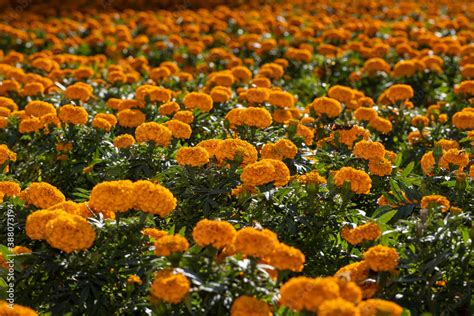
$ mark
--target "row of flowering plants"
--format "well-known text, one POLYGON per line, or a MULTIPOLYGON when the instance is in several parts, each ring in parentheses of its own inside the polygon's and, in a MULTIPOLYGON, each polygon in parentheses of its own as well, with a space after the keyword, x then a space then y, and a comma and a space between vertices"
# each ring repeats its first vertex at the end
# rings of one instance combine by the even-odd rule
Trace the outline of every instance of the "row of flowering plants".
POLYGON ((0 28, 0 315, 308 315, 329 316, 472 315, 474 172, 474 39, 471 21, 474 9, 468 2, 372 1, 349 1, 291 1, 271 3, 229 3, 189 1, 189 8, 142 2, 61 3, 56 9, 37 3, 6 9, 0 28))

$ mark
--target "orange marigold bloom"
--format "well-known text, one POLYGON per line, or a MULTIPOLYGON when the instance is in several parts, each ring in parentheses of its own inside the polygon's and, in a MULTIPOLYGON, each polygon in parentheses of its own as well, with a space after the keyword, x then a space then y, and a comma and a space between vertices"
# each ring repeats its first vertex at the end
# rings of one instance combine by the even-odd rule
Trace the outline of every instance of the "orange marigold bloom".
POLYGON ((185 110, 183 111, 178 111, 178 112, 174 114, 173 119, 180 121, 187 124, 191 124, 194 120, 194 116, 192 112, 190 111, 185 110))
POLYGON ((311 129, 307 127, 302 124, 298 124, 297 126, 296 135, 302 138, 303 138, 304 143, 308 146, 309 146, 313 143, 314 135, 314 131, 311 129))
POLYGON ((258 88, 252 88, 248 89, 246 95, 247 101, 251 102, 252 103, 263 103, 269 100, 270 93, 269 89, 265 88, 261 88, 257 87, 258 88))
POLYGON ((48 114, 56 114, 56 109, 51 103, 40 101, 30 101, 25 107, 25 113, 29 115, 35 117, 41 117, 48 114))
POLYGON ((156 256, 169 256, 174 253, 181 253, 185 251, 189 248, 189 244, 186 238, 180 235, 166 235, 156 240, 154 244, 155 246, 155 250, 154 252, 156 256))
POLYGON ((168 233, 165 231, 154 228, 146 228, 142 230, 142 234, 156 240, 160 239, 162 237, 166 236, 168 233))
POLYGON ((261 301, 254 297, 244 295, 239 297, 233 302, 230 313, 231 316, 246 316, 250 315, 255 316, 269 316, 273 315, 271 307, 265 302, 261 301))
POLYGON ((459 94, 474 95, 474 80, 467 80, 469 81, 464 81, 459 84, 454 90, 455 94, 459 94))
POLYGON ((342 238, 349 242, 349 243, 353 245, 357 245, 365 241, 372 241, 378 238, 381 234, 381 230, 376 223, 371 222, 371 223, 364 224, 356 227, 357 228, 350 228, 346 226, 342 229, 341 234, 342 238))
POLYGON ((247 165, 244 169, 241 175, 241 179, 245 185, 250 186, 258 186, 273 182, 275 186, 281 186, 287 184, 289 180, 290 176, 289 169, 284 163, 279 160, 271 159, 264 159, 255 163, 247 165))
POLYGON ((413 88, 409 85, 401 84, 396 84, 387 89, 387 96, 389 100, 393 103, 397 102, 395 101, 406 100, 411 98, 415 95, 414 94, 413 88))
POLYGON ((439 164, 441 168, 449 170, 451 165, 457 166, 459 169, 463 169, 465 167, 469 164, 469 157, 468 153, 462 150, 456 149, 450 149, 446 151, 445 151, 442 156, 439 162, 439 164))
POLYGON ((450 209, 450 204, 449 200, 445 197, 441 195, 429 195, 427 196, 423 196, 421 202, 421 208, 430 209, 428 208, 439 207, 441 211, 442 212, 446 212, 450 209))
POLYGON ((203 165, 209 162, 209 153, 205 148, 201 147, 182 147, 177 151, 176 156, 177 163, 183 166, 187 166, 198 167, 203 165))
POLYGON ((19 184, 15 182, 11 181, 0 181, 0 193, 6 196, 12 197, 17 196, 19 196, 21 191, 19 184))
POLYGON ((356 157, 367 160, 371 160, 374 159, 379 160, 384 158, 385 152, 385 148, 383 144, 379 142, 375 142, 363 140, 357 143, 356 143, 353 149, 353 153, 356 157))
POLYGON ((132 128, 136 127, 145 122, 145 114, 139 110, 136 110, 126 109, 121 111, 117 114, 118 122, 120 126, 132 128))
POLYGON ((55 187, 45 182, 34 182, 23 191, 22 191, 19 197, 27 203, 25 204, 31 204, 41 209, 45 209, 61 202, 65 202, 65 197, 61 191, 55 187))
POLYGON ((269 127, 272 123, 272 117, 269 111, 263 108, 249 107, 251 108, 242 109, 239 114, 239 118, 242 124, 247 126, 259 128, 265 128, 269 127))
POLYGON ((171 131, 173 137, 176 138, 184 139, 188 139, 191 137, 192 131, 191 127, 187 124, 175 119, 172 119, 162 124, 165 126, 171 131))
POLYGON ((404 309, 395 303, 387 301, 380 299, 370 299, 359 303, 358 308, 361 316, 375 316, 379 315, 400 316, 404 309))
POLYGON ((169 146, 172 137, 172 133, 170 129, 166 126, 155 122, 146 122, 148 123, 143 123, 136 128, 135 133, 135 137, 138 143, 149 142, 153 142, 158 145, 165 147, 169 146))
POLYGON ((45 227, 45 232, 46 240, 51 246, 51 247, 59 249, 67 253, 70 253, 77 250, 84 250, 90 248, 95 241, 96 235, 94 228, 92 226, 87 220, 80 216, 66 213, 67 214, 60 214, 48 221, 45 227))
POLYGON ((190 92, 192 93, 187 94, 183 100, 183 102, 186 108, 191 109, 199 109, 203 112, 209 112, 213 107, 213 102, 212 97, 204 93, 194 92, 190 92))
POLYGON ((195 146, 204 148, 208 152, 209 158, 215 157, 216 155, 217 148, 220 143, 224 141, 220 139, 208 139, 200 142, 195 146))
POLYGON ((391 174, 392 172, 392 164, 390 160, 384 158, 382 159, 373 159, 369 160, 369 165, 368 163, 369 170, 373 175, 382 176, 386 176, 391 174))
POLYGON ((283 91, 271 91, 268 99, 269 103, 274 106, 284 108, 290 108, 294 106, 294 104, 295 100, 293 95, 287 92, 283 91))
POLYGON ((277 123, 284 124, 288 123, 293 117, 292 112, 288 110, 282 109, 277 109, 272 112, 272 117, 273 121, 277 123))
POLYGON ((322 115, 324 114, 330 118, 334 118, 339 116, 340 115, 342 111, 342 107, 339 101, 338 100, 326 97, 322 97, 314 100, 312 104, 310 105, 314 110, 317 114, 322 115))
POLYGON ((336 279, 332 277, 320 278, 294 277, 281 286, 280 291, 281 294, 280 303, 289 308, 296 311, 306 311, 317 312, 318 308, 326 301, 339 298, 340 294, 340 289, 336 279))
POLYGON ((346 300, 341 298, 332 299, 324 301, 319 307, 317 315, 320 316, 360 316, 358 308, 352 303, 346 300))
POLYGON ((370 248, 364 252, 364 259, 367 263, 369 265, 370 269, 377 272, 394 270, 398 266, 399 260, 399 256, 396 249, 380 245, 378 245, 370 248))
POLYGON ((87 111, 83 108, 79 106, 67 105, 65 105, 59 108, 59 115, 58 113, 59 118, 62 122, 71 124, 76 125, 82 125, 86 124, 88 119, 88 115, 87 111))
POLYGON ((409 77, 414 75, 417 71, 417 69, 415 63, 411 60, 400 60, 395 64, 392 75, 396 78, 401 77, 409 77))
POLYGON ((169 215, 176 207, 177 201, 170 190, 158 184, 156 184, 146 180, 140 180, 133 184, 133 201, 134 203, 133 208, 147 213, 156 214, 162 217, 169 215))
POLYGON ((92 95, 93 90, 91 86, 87 84, 80 82, 79 82, 67 87, 65 92, 65 96, 70 99, 76 100, 80 100, 84 102, 88 101, 92 95))
POLYGON ((344 167, 334 173, 334 182, 337 186, 342 187, 346 181, 350 181, 350 186, 352 191, 359 194, 368 194, 370 191, 372 182, 369 175, 363 171, 355 169, 351 167, 344 167))
POLYGON ((369 266, 366 261, 363 261, 352 263, 341 268, 336 272, 335 276, 349 280, 359 284, 365 281, 369 276, 370 271, 369 266))
POLYGON ((236 235, 236 231, 234 227, 229 223, 224 221, 203 219, 197 223, 193 230, 192 235, 194 240, 199 246, 204 247, 210 245, 217 249, 221 249, 232 244, 236 235))
POLYGON ((15 153, 9 149, 7 145, 3 144, 0 144, 0 166, 4 164, 8 161, 12 161, 12 162, 16 161, 17 157, 15 153))
POLYGON ((359 121, 371 121, 371 120, 376 118, 378 115, 375 109, 371 108, 363 107, 359 107, 359 108, 355 110, 354 114, 355 118, 359 121))
POLYGON ((180 107, 179 107, 178 103, 174 102, 167 102, 163 104, 159 107, 159 109, 160 115, 167 116, 171 115, 179 111, 180 107))
POLYGON ((292 159, 297 155, 298 149, 294 143, 289 140, 285 139, 280 139, 274 144, 268 143, 263 146, 261 150, 261 155, 262 159, 275 159, 279 160, 288 159, 292 159))
POLYGON ((269 256, 265 258, 268 263, 274 267, 279 270, 289 270, 295 272, 301 272, 303 269, 305 258, 304 254, 299 250, 293 247, 287 245, 283 243, 278 243, 274 248, 272 253, 269 256))
POLYGON ((336 85, 331 87, 328 91, 328 96, 331 98, 344 103, 346 104, 350 102, 354 97, 355 95, 353 89, 344 86, 338 85, 336 85))
POLYGON ((157 272, 151 286, 150 291, 151 296, 157 299, 173 304, 177 304, 183 301, 185 297, 188 293, 190 289, 190 282, 183 274, 179 273, 175 273, 174 271, 168 269, 164 269, 157 272))
POLYGON ((247 142, 239 139, 226 139, 219 143, 216 149, 215 154, 216 158, 219 163, 223 163, 227 161, 233 161, 237 160, 241 161, 241 165, 247 165, 253 163, 257 161, 257 151, 254 146, 247 142))
POLYGON ((135 204, 135 188, 133 183, 128 180, 120 180, 118 181, 106 181, 95 185, 91 192, 90 196, 89 205, 94 211, 107 213, 110 212, 125 212, 133 208, 135 204))
POLYGON ((113 142, 115 147, 120 148, 127 148, 131 146, 135 143, 135 140, 133 136, 129 134, 123 134, 116 137, 113 142))
POLYGON ((15 305, 11 306, 5 301, 0 303, 0 315, 11 316, 38 316, 38 315, 33 309, 17 304, 13 304, 15 305))
POLYGON ((377 117, 374 118, 370 120, 368 126, 379 132, 383 134, 388 134, 392 129, 392 123, 388 120, 377 116, 377 117))
POLYGON ((452 118, 452 122, 454 126, 460 129, 467 129, 469 130, 474 129, 474 111, 466 111, 466 109, 463 109, 463 110, 454 114, 452 118))
POLYGON ((40 210, 32 213, 28 215, 26 219, 25 230, 28 237, 33 240, 41 240, 46 239, 45 229, 48 222, 52 219, 62 214, 69 215, 65 212, 60 210, 40 210))
POLYGON ((245 255, 259 258, 263 258, 271 254, 278 242, 277 235, 271 231, 267 229, 260 230, 250 227, 246 227, 239 230, 236 235, 235 239, 234 244, 236 251, 245 255))

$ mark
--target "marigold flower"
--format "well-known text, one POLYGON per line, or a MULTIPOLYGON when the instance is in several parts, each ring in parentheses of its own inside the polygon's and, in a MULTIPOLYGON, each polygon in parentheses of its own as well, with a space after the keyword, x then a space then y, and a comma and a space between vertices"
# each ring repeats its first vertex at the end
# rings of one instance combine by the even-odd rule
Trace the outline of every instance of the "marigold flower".
POLYGON ((132 128, 137 127, 141 124, 145 122, 145 114, 139 110, 136 110, 127 109, 119 111, 117 115, 118 123, 120 126, 132 128))
POLYGON ((311 129, 307 127, 302 124, 298 124, 297 127, 296 131, 296 135, 302 138, 303 138, 304 143, 308 146, 309 146, 313 143, 314 135, 314 131, 311 129))
POLYGON ((236 251, 245 255, 254 257, 259 258, 263 258, 271 254, 277 245, 278 241, 277 235, 271 231, 267 229, 260 230, 250 227, 246 227, 239 230, 236 235, 234 242, 235 249, 236 251))
POLYGON ((133 284, 142 285, 143 283, 143 282, 139 276, 135 274, 131 275, 127 278, 127 283, 129 284, 133 284))
POLYGON ((335 298, 337 299, 332 299, 324 301, 318 308, 318 316, 359 316, 359 311, 357 307, 352 303, 344 299, 340 298, 335 298))
POLYGON ((165 231, 154 228, 146 228, 142 230, 142 234, 151 238, 155 240, 157 240, 169 234, 165 231))
POLYGON ((204 247, 210 245, 217 249, 221 249, 233 243, 236 233, 235 228, 229 223, 224 221, 203 219, 197 223, 193 230, 192 235, 194 240, 199 246, 204 247))
MULTIPOLYGON (((173 137, 176 138, 184 139, 188 139, 191 137, 192 131, 191 127, 187 124, 175 119, 172 119, 162 124, 165 126, 171 131, 173 137)), ((149 123, 144 123, 147 124, 149 123)))
POLYGON ((0 302, 0 315, 10 316, 38 316, 38 315, 33 309, 15 303, 12 307, 10 304, 4 301, 5 302, 0 302))
POLYGON ((195 146, 204 148, 208 152, 209 158, 212 158, 216 156, 216 154, 218 146, 224 140, 218 139, 208 139, 200 142, 195 146))
POLYGON ((347 226, 344 227, 341 232, 341 237, 353 245, 357 245, 365 241, 372 241, 378 238, 381 234, 381 230, 376 223, 371 222, 371 223, 364 224, 352 229, 347 226))
POLYGON ((380 299, 370 299, 359 303, 358 308, 361 316, 375 316, 379 315, 400 316, 404 309, 395 303, 387 301, 380 299))
POLYGON ((47 114, 56 114, 56 108, 50 103, 42 101, 30 101, 25 107, 25 113, 29 115, 35 117, 41 117, 47 114))
POLYGON ((314 100, 312 104, 310 105, 318 115, 325 115, 330 118, 334 118, 339 116, 340 115, 342 111, 342 107, 339 101, 338 100, 326 97, 322 97, 314 100))
POLYGON ((400 60, 395 64, 392 75, 396 78, 401 77, 410 77, 414 75, 417 71, 417 69, 415 63, 411 60, 400 60))
POLYGON ((87 84, 80 82, 79 82, 67 87, 65 92, 65 96, 70 99, 75 100, 80 100, 84 102, 88 101, 92 95, 93 90, 92 87, 87 84))
POLYGON ((469 155, 464 151, 457 149, 453 148, 455 149, 450 149, 444 152, 443 153, 439 162, 440 167, 444 169, 450 170, 450 165, 452 165, 456 166, 460 169, 462 169, 468 165, 469 163, 469 155))
POLYGON ((366 280, 369 276, 370 270, 369 266, 366 261, 362 260, 363 261, 353 263, 345 266, 341 268, 336 272, 335 276, 349 280, 359 284, 366 280))
POLYGON ((274 267, 279 270, 289 270, 295 272, 301 272, 303 269, 305 258, 304 254, 299 250, 293 247, 287 245, 283 243, 278 243, 274 248, 272 253, 269 256, 265 258, 268 263, 274 267))
POLYGON ((204 93, 195 92, 191 92, 184 97, 183 102, 186 108, 191 109, 199 109, 203 112, 209 112, 213 107, 213 102, 212 97, 204 93))
POLYGON ((164 269, 157 272, 154 279, 150 289, 150 294, 154 297, 165 302, 173 304, 177 304, 183 301, 185 297, 188 293, 190 289, 190 282, 183 274, 174 272, 174 271, 168 269, 164 269))
POLYGON ((148 123, 143 123, 137 127, 135 131, 135 135, 136 141, 140 143, 147 142, 153 142, 158 145, 165 147, 169 146, 172 137, 172 133, 170 129, 166 126, 155 122, 146 122, 148 123))
POLYGON ((330 277, 326 278, 315 278, 315 279, 304 277, 296 277, 291 279, 281 286, 280 291, 281 294, 280 303, 289 308, 296 311, 306 311, 317 312, 318 308, 326 301, 339 298, 339 286, 335 278, 330 277))
POLYGON ((277 109, 272 112, 272 117, 273 121, 277 123, 284 124, 288 123, 293 117, 292 112, 288 110, 282 109, 277 109))
POLYGON ((467 129, 469 130, 474 129, 474 112, 472 111, 468 111, 464 110, 454 114, 452 118, 452 122, 454 126, 460 129, 467 129))
POLYGON ((392 172, 392 165, 391 161, 384 158, 382 159, 371 159, 368 164, 369 170, 371 174, 379 176, 386 176, 391 174, 392 172))
POLYGON ((352 191, 359 194, 369 194, 372 182, 369 175, 363 171, 355 169, 351 167, 344 167, 335 172, 334 178, 334 182, 337 186, 342 187, 346 181, 350 181, 350 186, 352 191))
POLYGON ((386 92, 387 92, 387 96, 389 100, 393 103, 397 102, 395 101, 406 100, 411 98, 415 95, 414 94, 413 88, 409 85, 401 84, 395 84, 388 88, 386 92))
POLYGON ((380 245, 378 245, 370 248, 364 252, 364 261, 366 261, 370 268, 372 270, 377 272, 394 270, 398 265, 399 260, 399 256, 396 249, 380 245))
POLYGON ((294 143, 289 140, 285 139, 279 139, 275 144, 269 143, 264 145, 261 150, 261 155, 262 159, 275 159, 279 160, 288 159, 292 159, 297 155, 298 149, 294 143))
POLYGON ((239 120, 242 125, 259 128, 265 128, 269 127, 272 123, 272 117, 269 111, 263 108, 250 107, 243 109, 239 112, 239 120))
POLYGON ((0 193, 5 194, 3 195, 11 197, 18 196, 19 196, 21 190, 19 184, 15 182, 11 181, 0 181, 0 193))
POLYGON ((203 165, 209 162, 209 156, 208 152, 205 148, 201 147, 182 147, 177 151, 176 156, 177 163, 183 166, 187 166, 198 167, 203 165))
POLYGON ((12 162, 16 161, 17 155, 16 157, 16 153, 15 153, 9 149, 7 145, 3 144, 0 144, 0 166, 4 164, 8 161, 12 161, 12 162))
POLYGON ((460 83, 458 87, 457 85, 454 90, 455 94, 459 94, 474 95, 474 80, 468 80, 460 83))
POLYGON ((425 208, 426 209, 435 207, 439 207, 441 211, 442 212, 446 212, 450 209, 450 204, 449 200, 445 197, 441 195, 426 195, 428 196, 423 196, 421 202, 421 208, 425 208))
POLYGON ((111 212, 125 212, 133 208, 135 204, 136 198, 135 186, 130 180, 119 180, 117 181, 106 181, 95 185, 90 194, 89 206, 96 212, 102 212, 106 213, 111 212))
POLYGON ((244 169, 241 175, 241 179, 245 185, 250 186, 260 186, 268 183, 273 182, 275 186, 279 186, 284 185, 288 183, 290 174, 288 169, 286 165, 282 162, 278 160, 270 159, 264 159, 255 163, 247 165, 244 169))
POLYGON ((116 137, 115 138, 113 142, 115 147, 120 148, 127 148, 131 146, 135 143, 135 140, 133 136, 129 134, 123 134, 116 137))
POLYGON ((351 88, 339 85, 336 85, 331 87, 328 91, 328 95, 329 97, 338 101, 346 104, 350 102, 354 97, 354 92, 351 88))
POLYGON ((155 246, 155 250, 154 252, 156 256, 169 256, 174 253, 180 253, 185 251, 189 248, 189 244, 185 237, 178 235, 166 235, 156 240, 154 244, 155 246))
POLYGON ((176 207, 177 202, 176 199, 171 192, 166 188, 158 184, 155 184, 149 181, 144 180, 140 180, 133 184, 133 189, 134 203, 133 207, 144 212, 158 215, 164 217, 171 213, 176 207))
POLYGON ((44 93, 45 89, 45 88, 42 83, 38 82, 33 82, 25 84, 21 93, 24 96, 32 96, 41 95, 44 93))
POLYGON ((257 151, 254 146, 247 142, 239 139, 226 139, 219 143, 215 151, 216 158, 219 163, 230 162, 234 161, 237 159, 241 160, 241 165, 245 166, 246 165, 256 162, 257 158, 257 151))
POLYGON ((65 201, 54 205, 48 208, 48 210, 55 210, 64 211, 70 214, 72 214, 80 216, 86 218, 91 217, 91 211, 90 211, 85 203, 78 203, 71 201, 65 201))
POLYGON ((376 118, 378 115, 375 109, 371 108, 363 107, 359 107, 359 108, 355 110, 354 114, 355 118, 359 121, 371 121, 371 120, 376 118))
POLYGON ((28 237, 33 240, 41 240, 46 239, 45 228, 47 223, 52 219, 62 214, 67 214, 66 212, 59 210, 40 210, 32 213, 28 215, 26 219, 25 230, 28 237))
POLYGON ((95 240, 96 234, 91 224, 88 223, 87 220, 80 216, 66 213, 67 214, 60 214, 48 221, 45 227, 45 231, 46 241, 54 248, 56 248, 68 253, 78 250, 84 250, 90 248, 95 240))
POLYGON ((233 302, 230 313, 231 316, 246 316, 250 315, 255 316, 269 316, 273 315, 271 307, 265 302, 261 301, 254 297, 244 295, 239 297, 233 302))
POLYGON ((194 120, 194 116, 192 112, 190 111, 185 110, 183 111, 178 111, 178 112, 174 114, 173 119, 180 121, 187 124, 191 124, 194 120))
POLYGON ((361 289, 356 283, 343 278, 336 278, 340 288, 340 294, 341 298, 354 304, 359 304, 362 299, 363 294, 361 289))
POLYGON ((20 198, 24 200, 27 204, 31 204, 41 209, 45 209, 61 202, 65 202, 65 197, 61 191, 55 187, 45 182, 34 182, 23 191, 20 194, 20 198))
POLYGON ((258 88, 251 88, 247 90, 246 97, 248 102, 255 103, 263 103, 269 100, 270 93, 269 89, 257 87, 258 88))
POLYGON ((369 125, 368 126, 383 134, 388 134, 392 129, 392 123, 388 120, 377 116, 369 121, 369 125))
POLYGON ((159 107, 159 109, 160 115, 167 116, 171 115, 179 111, 180 107, 178 103, 174 102, 167 102, 163 104, 159 107))
POLYGON ((287 92, 283 91, 271 91, 269 95, 268 102, 272 105, 276 107, 285 108, 290 108, 294 106, 294 101, 295 103, 294 97, 293 95, 287 92))
POLYGON ((58 116, 59 118, 62 122, 71 124, 76 125, 82 125, 86 124, 88 119, 88 115, 87 111, 83 108, 79 106, 67 105, 65 105, 61 107, 60 106, 58 116))
POLYGON ((353 153, 356 157, 367 160, 371 160, 374 159, 379 160, 384 158, 385 152, 385 148, 383 144, 379 142, 375 142, 363 140, 357 143, 356 143, 353 149, 353 153))

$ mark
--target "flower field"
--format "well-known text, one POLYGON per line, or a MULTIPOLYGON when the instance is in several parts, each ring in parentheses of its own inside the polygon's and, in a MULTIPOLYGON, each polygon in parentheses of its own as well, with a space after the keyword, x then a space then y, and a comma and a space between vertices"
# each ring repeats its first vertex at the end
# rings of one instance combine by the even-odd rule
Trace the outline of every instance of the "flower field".
POLYGON ((384 0, 304 1, 118 1, 19 1, 2 9, 0 24, 0 315, 136 315, 329 316, 474 315, 472 295, 474 272, 472 211, 474 207, 474 5, 473 1, 384 0))

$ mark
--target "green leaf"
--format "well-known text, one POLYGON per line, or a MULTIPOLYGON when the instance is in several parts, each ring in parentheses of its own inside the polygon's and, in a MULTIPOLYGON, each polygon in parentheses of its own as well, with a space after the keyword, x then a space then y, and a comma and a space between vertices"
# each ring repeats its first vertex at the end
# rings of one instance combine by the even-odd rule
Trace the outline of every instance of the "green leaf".
POLYGON ((392 210, 384 214, 377 218, 377 222, 379 222, 385 224, 389 222, 398 211, 397 209, 393 210, 392 210))

